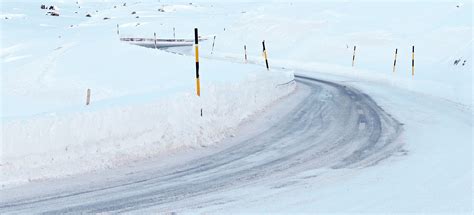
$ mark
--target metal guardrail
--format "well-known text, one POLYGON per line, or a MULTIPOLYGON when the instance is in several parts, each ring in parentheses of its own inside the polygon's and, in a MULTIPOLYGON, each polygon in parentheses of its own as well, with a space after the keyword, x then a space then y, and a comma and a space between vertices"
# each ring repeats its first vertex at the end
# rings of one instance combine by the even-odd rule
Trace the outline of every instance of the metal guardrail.
MULTIPOLYGON (((163 48, 174 47, 187 46, 191 46, 194 44, 194 40, 190 39, 164 39, 144 38, 120 38, 120 41, 127 42, 131 44, 140 46, 148 48, 163 48)), ((199 40, 205 40, 207 39, 201 38, 199 40)))
MULTIPOLYGON (((152 38, 120 38, 120 41, 133 42, 153 42, 156 40, 152 38)), ((192 39, 156 39, 157 42, 190 42, 194 43, 194 40, 192 39)), ((207 40, 208 39, 202 38, 200 38, 199 41, 207 40)))
MULTIPOLYGON (((120 38, 120 41, 133 42, 154 42, 155 40, 155 39, 147 38, 120 38)), ((185 39, 156 39, 157 43, 158 42, 194 42, 193 40, 185 39)))

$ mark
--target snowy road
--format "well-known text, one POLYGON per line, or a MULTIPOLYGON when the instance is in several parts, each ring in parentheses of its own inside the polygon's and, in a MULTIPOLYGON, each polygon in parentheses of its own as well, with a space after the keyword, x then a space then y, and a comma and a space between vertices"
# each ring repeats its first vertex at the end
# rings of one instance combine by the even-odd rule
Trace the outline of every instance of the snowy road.
POLYGON ((53 213, 76 212, 119 212, 152 210, 157 211, 180 211, 206 207, 219 207, 219 205, 237 201, 232 195, 239 192, 242 188, 268 186, 276 189, 282 187, 291 187, 294 182, 288 178, 304 171, 322 169, 356 169, 374 165, 401 149, 402 145, 397 139, 402 130, 402 125, 378 106, 369 96, 355 89, 334 83, 301 76, 296 76, 297 89, 294 94, 282 100, 251 122, 244 123, 235 136, 227 138, 223 143, 207 148, 194 150, 181 157, 177 155, 165 163, 155 162, 138 163, 125 168, 63 179, 34 182, 20 187, 5 189, 1 191, 0 213, 19 213, 40 212, 53 213))

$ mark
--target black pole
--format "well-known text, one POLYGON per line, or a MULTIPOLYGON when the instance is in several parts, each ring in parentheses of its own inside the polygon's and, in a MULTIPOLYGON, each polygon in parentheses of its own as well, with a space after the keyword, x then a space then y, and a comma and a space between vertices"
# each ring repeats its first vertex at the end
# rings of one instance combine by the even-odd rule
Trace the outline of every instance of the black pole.
POLYGON ((245 59, 245 62, 247 62, 247 58, 246 45, 244 45, 244 53, 245 57, 244 55, 245 59))
POLYGON ((353 56, 352 63, 352 67, 354 67, 355 58, 356 46, 354 46, 353 56))
POLYGON ((415 67, 414 62, 414 46, 412 46, 412 76, 414 76, 414 65, 415 67))
POLYGON ((263 47, 263 51, 266 65, 267 70, 269 70, 269 66, 267 56, 265 45, 265 40, 263 40, 262 43, 263 47))
POLYGON ((394 60, 393 67, 393 71, 391 72, 395 72, 396 64, 398 50, 396 47, 394 60))
POLYGON ((214 36, 213 39, 212 47, 211 54, 213 54, 213 51, 215 43, 216 36, 214 36))
POLYGON ((157 44, 156 31, 154 34, 154 46, 156 50, 157 48, 157 44))

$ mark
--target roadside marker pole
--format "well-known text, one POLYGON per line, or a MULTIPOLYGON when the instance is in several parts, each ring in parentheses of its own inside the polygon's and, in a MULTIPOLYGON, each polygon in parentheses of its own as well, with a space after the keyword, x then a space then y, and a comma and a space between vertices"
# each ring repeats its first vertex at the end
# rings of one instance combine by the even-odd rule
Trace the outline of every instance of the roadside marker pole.
POLYGON ((267 70, 269 70, 269 66, 268 62, 266 49, 265 46, 265 40, 262 41, 263 48, 263 52, 266 65, 267 70))
POLYGON ((415 73, 414 65, 415 67, 414 62, 414 58, 415 54, 414 53, 414 49, 415 49, 413 45, 412 47, 412 77, 414 77, 414 71, 415 73))
POLYGON ((396 68, 396 62, 398 49, 396 48, 394 57, 393 70, 392 72, 394 73, 396 68))
POLYGON ((86 101, 86 105, 89 105, 90 104, 91 90, 89 89, 87 89, 86 101))
POLYGON ((244 45, 244 51, 245 63, 247 63, 247 56, 246 45, 244 45))
POLYGON ((173 37, 176 41, 175 31, 175 27, 173 27, 173 37))
POLYGON ((120 33, 119 28, 119 24, 117 24, 117 35, 121 34, 120 33))
POLYGON ((157 48, 157 42, 156 31, 154 34, 154 46, 156 50, 157 48))
POLYGON ((194 29, 195 37, 195 55, 196 73, 196 88, 197 96, 200 96, 200 88, 199 65, 199 58, 198 41, 198 29, 196 28, 194 29))
MULTIPOLYGON (((195 44, 194 46, 195 50, 195 54, 196 72, 196 92, 198 97, 200 97, 200 85, 199 68, 199 61, 198 38, 198 30, 196 27, 194 30, 195 44)), ((202 107, 200 112, 201 118, 202 116, 202 107)))
POLYGON ((213 51, 215 42, 216 36, 214 36, 213 39, 212 47, 211 54, 213 54, 213 51))
POLYGON ((354 67, 355 58, 356 46, 354 46, 353 54, 352 63, 352 67, 354 67))

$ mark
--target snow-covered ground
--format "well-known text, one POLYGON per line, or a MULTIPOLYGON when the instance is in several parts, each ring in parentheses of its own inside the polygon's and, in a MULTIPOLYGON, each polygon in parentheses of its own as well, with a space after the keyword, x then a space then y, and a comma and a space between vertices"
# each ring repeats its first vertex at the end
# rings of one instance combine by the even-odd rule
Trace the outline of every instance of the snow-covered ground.
POLYGON ((292 71, 356 87, 368 94, 386 111, 403 124, 402 140, 405 148, 400 155, 369 168, 340 170, 314 169, 294 176, 294 180, 323 172, 322 179, 292 185, 276 191, 258 187, 245 187, 207 198, 230 196, 241 201, 200 209, 204 212, 421 212, 472 213, 473 200, 472 169, 472 98, 472 2, 402 1, 398 2, 348 1, 285 2, 277 1, 220 3, 214 2, 127 2, 126 6, 116 2, 79 2, 80 8, 76 4, 54 1, 60 8, 61 17, 42 16, 45 12, 35 3, 2 2, 1 20, 2 118, 2 184, 75 173, 110 166, 182 147, 197 147, 217 142, 230 135, 241 121, 292 91, 293 85, 274 87, 293 79, 292 71), (155 31, 159 38, 173 38, 173 27, 177 38, 192 38, 193 28, 198 26, 203 36, 216 36, 214 51, 211 55, 212 40, 201 43, 202 98, 194 97, 194 65, 191 48, 174 50, 186 56, 132 46, 118 41, 117 24, 122 37, 152 37, 155 31), (271 72, 264 71, 261 50, 261 40, 266 40, 271 72), (86 88, 92 89, 92 106, 84 106, 86 88), (411 75, 411 47, 415 45, 415 76, 411 75), (395 48, 398 48, 396 71, 392 72, 395 48), (247 48, 250 63, 244 64, 244 44, 247 48), (357 46, 354 68, 352 64, 353 46, 357 46), (196 114, 201 106, 205 112, 202 119, 196 114))
MULTIPOLYGON (((3 185, 53 177, 58 177, 117 165, 183 147, 199 147, 215 143, 232 133, 236 126, 251 115, 291 92, 294 88, 292 72, 275 71, 269 72, 260 66, 239 64, 213 60, 201 59, 201 98, 197 97, 195 91, 195 65, 193 56, 181 56, 162 51, 133 46, 120 41, 115 29, 117 24, 128 26, 125 16, 122 21, 114 19, 122 12, 128 14, 133 8, 121 6, 115 11, 111 3, 81 4, 81 9, 75 4, 59 4, 61 16, 57 17, 46 16, 36 3, 2 2, 2 15, 10 19, 2 19, 2 112, 1 181, 3 185), (91 105, 85 106, 87 89, 91 89, 91 105), (92 13, 93 17, 85 17, 85 13, 92 13), (11 16, 13 12, 23 16, 11 16), (104 21, 103 17, 113 17, 104 21), (200 117, 201 107, 204 117, 200 117)), ((190 25, 183 37, 192 39, 194 30, 190 25)), ((172 11, 186 10, 194 6, 175 6, 172 11)), ((156 11, 157 16, 174 16, 156 11)), ((200 52, 208 52, 205 47, 200 52)), ((131 20, 137 19, 130 15, 131 20)))
POLYGON ((245 43, 253 61, 261 62, 260 47, 261 37, 265 37, 271 65, 296 69, 309 70, 360 78, 366 80, 395 85, 401 88, 443 98, 471 106, 472 94, 472 3, 444 2, 381 2, 365 1, 343 2, 296 2, 250 5, 242 10, 243 14, 217 38, 216 53, 241 59, 245 43), (415 46, 415 76, 411 77, 411 56, 412 46, 415 46), (398 49, 396 72, 392 72, 395 50, 398 49), (353 46, 356 46, 355 65, 352 69, 353 46), (458 65, 453 65, 456 59, 462 59, 458 65))

